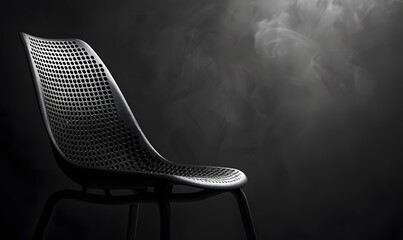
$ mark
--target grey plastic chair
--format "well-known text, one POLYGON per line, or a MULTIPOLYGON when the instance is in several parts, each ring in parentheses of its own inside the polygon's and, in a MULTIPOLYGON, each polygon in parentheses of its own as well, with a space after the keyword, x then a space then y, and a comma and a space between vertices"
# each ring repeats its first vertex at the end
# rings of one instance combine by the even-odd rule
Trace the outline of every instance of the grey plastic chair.
POLYGON ((54 154, 58 164, 65 174, 83 187, 82 191, 68 190, 61 190, 50 197, 44 208, 34 235, 34 239, 43 239, 54 206, 62 199, 75 199, 81 201, 108 204, 130 204, 127 239, 135 239, 138 205, 142 202, 157 202, 160 209, 160 219, 161 239, 170 239, 170 202, 197 201, 227 192, 233 193, 237 200, 248 239, 257 239, 247 200, 241 188, 247 183, 247 178, 241 171, 231 168, 177 164, 167 160, 154 149, 145 137, 112 76, 101 60, 88 44, 78 39, 45 39, 22 33, 20 35, 26 51, 42 115, 51 143, 54 154), (186 185, 200 189, 191 193, 173 193, 171 188, 176 185, 186 185), (124 196, 114 196, 110 194, 110 189, 132 189, 134 193, 124 196), (99 188, 105 190, 105 195, 89 194, 86 188, 99 188))

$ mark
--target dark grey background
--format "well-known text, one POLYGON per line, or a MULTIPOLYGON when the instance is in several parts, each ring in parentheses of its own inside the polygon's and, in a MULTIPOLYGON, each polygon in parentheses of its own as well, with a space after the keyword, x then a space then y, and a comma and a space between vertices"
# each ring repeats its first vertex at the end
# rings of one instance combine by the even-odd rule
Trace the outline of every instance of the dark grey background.
MULTIPOLYGON (((250 182, 244 189, 249 198, 258 236, 264 239, 403 239, 402 143, 403 103, 403 7, 399 1, 386 0, 294 1, 267 0, 201 1, 170 0, 92 1, 30 1, 2 1, 0 9, 1 39, 0 150, 2 239, 30 239, 46 198, 62 187, 79 188, 62 174, 55 163, 37 105, 27 62, 18 35, 19 31, 50 38, 80 38, 91 45, 111 71, 148 138, 160 153, 175 162, 229 166, 239 168, 247 174, 250 182)), ((173 205, 172 239, 244 239, 240 218, 230 194, 203 202, 173 205)), ((64 201, 55 213, 48 233, 49 239, 124 239, 128 207, 104 207, 64 201)), ((138 239, 158 239, 158 208, 151 204, 141 207, 138 239)))

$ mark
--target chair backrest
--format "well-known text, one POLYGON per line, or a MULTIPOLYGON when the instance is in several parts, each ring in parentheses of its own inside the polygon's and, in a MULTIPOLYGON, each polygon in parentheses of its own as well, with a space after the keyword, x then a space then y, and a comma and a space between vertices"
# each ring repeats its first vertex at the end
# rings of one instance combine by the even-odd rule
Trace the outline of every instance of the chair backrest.
POLYGON ((21 38, 24 44, 27 56, 29 61, 39 103, 44 121, 50 138, 55 147, 64 160, 72 164, 87 168, 100 168, 115 171, 134 171, 145 172, 151 165, 160 164, 166 160, 154 150, 142 132, 112 76, 101 60, 88 44, 78 39, 44 39, 21 33, 21 38))

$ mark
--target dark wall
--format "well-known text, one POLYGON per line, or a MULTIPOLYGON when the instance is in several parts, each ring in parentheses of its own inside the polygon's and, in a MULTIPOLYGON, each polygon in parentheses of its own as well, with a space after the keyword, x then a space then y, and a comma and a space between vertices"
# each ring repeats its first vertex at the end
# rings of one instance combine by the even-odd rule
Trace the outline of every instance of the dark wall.
MULTIPOLYGON (((13 235, 3 239, 30 239, 46 198, 62 187, 80 189, 64 176, 55 163, 37 105, 27 62, 18 35, 20 31, 47 38, 80 38, 90 44, 109 68, 148 138, 159 152, 174 162, 230 166, 244 170, 250 181, 244 189, 249 198, 259 238, 265 239, 403 239, 403 182, 402 171, 403 73, 403 5, 398 1, 355 0, 323 1, 238 0, 232 1, 137 0, 127 1, 28 1, 2 1, 0 9, 1 43, 0 145, 3 233, 13 235)), ((233 199, 228 194, 203 202, 173 205, 173 239, 244 239, 242 224, 233 199)), ((128 207, 104 207, 64 201, 56 211, 48 232, 49 239, 124 239, 128 207)), ((157 239, 158 223, 157 206, 144 205, 140 212, 139 239, 157 239)))

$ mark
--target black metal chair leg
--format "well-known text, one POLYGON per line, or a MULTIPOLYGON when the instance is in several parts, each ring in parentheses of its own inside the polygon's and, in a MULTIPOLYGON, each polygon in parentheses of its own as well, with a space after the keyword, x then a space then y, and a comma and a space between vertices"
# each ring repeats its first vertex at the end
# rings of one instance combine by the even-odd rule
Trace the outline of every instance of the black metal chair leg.
POLYGON ((235 197, 237 201, 238 205, 241 215, 244 227, 246 234, 248 240, 257 240, 257 237, 254 225, 251 214, 246 196, 242 190, 241 189, 237 189, 230 192, 235 196, 235 197))
POLYGON ((53 210, 58 202, 62 199, 63 199, 63 194, 59 193, 61 192, 56 192, 47 200, 43 209, 39 220, 33 236, 33 240, 40 240, 44 239, 45 233, 51 217, 53 210))
POLYGON ((169 194, 170 196, 172 190, 172 186, 161 186, 156 189, 159 195, 159 202, 158 202, 160 213, 160 239, 163 240, 170 240, 170 209, 169 194))
POLYGON ((168 201, 161 200, 159 203, 160 215, 160 239, 163 240, 169 240, 170 238, 170 205, 168 201))
POLYGON ((129 210, 129 215, 127 233, 127 240, 135 240, 136 236, 137 228, 137 223, 139 207, 139 204, 131 204, 129 210))

